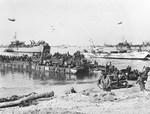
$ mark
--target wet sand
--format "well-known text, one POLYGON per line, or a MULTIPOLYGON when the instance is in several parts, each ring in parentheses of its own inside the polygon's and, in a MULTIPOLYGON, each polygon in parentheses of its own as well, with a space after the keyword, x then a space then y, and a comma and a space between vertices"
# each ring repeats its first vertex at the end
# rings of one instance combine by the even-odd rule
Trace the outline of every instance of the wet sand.
MULTIPOLYGON (((41 99, 37 100, 37 104, 34 104, 27 107, 21 107, 1 108, 0 111, 1 114, 48 114, 46 113, 55 114, 106 114, 149 114, 150 112, 150 104, 149 106, 150 98, 150 91, 141 92, 139 89, 139 85, 132 81, 128 82, 133 86, 130 88, 125 88, 112 90, 112 91, 113 92, 109 93, 104 92, 98 88, 96 84, 97 82, 92 83, 78 84, 55 86, 48 86, 41 88, 36 89, 34 92, 41 93, 50 91, 54 91, 55 95, 55 97, 51 99, 41 99), (78 93, 72 93, 67 95, 64 93, 72 87, 74 87, 77 92, 78 93)), ((148 81, 146 85, 147 88, 150 89, 150 81, 148 81)))

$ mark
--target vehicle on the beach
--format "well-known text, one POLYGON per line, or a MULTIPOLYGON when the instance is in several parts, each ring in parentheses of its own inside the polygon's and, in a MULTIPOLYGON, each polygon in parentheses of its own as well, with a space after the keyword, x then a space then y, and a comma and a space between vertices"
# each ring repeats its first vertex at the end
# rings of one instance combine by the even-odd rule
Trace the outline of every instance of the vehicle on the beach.
POLYGON ((49 44, 44 41, 39 41, 37 44, 35 41, 31 41, 31 44, 27 44, 27 46, 24 41, 20 41, 16 39, 16 33, 14 38, 15 40, 16 41, 11 41, 11 44, 3 51, 6 52, 10 52, 25 53, 50 53, 50 48, 49 44))
POLYGON ((121 69, 120 71, 124 73, 126 76, 127 80, 137 80, 138 78, 141 74, 141 72, 140 71, 136 69, 132 70, 131 67, 132 66, 129 66, 125 69, 121 69))
POLYGON ((129 87, 128 80, 127 81, 126 77, 123 77, 119 79, 115 79, 114 77, 116 76, 112 75, 109 75, 110 78, 112 82, 111 85, 112 89, 125 88, 129 87))
MULTIPOLYGON (((116 74, 109 74, 111 75, 106 75, 109 77, 111 81, 111 86, 110 84, 111 88, 111 89, 115 89, 124 88, 128 88, 129 86, 128 79, 127 81, 126 77, 122 76, 121 78, 116 78, 116 74)), ((99 80, 97 85, 98 85, 99 88, 102 89, 101 85, 101 81, 99 80)), ((103 77, 103 76, 104 75, 100 76, 103 77)))

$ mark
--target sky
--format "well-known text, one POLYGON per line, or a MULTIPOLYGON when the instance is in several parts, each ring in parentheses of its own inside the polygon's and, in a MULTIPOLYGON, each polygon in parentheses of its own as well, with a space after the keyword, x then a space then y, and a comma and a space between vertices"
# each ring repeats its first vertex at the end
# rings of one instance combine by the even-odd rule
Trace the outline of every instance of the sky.
POLYGON ((30 43, 30 40, 34 40, 36 41, 43 40, 47 42, 51 45, 69 45, 86 46, 92 44, 88 41, 92 38, 94 45, 103 45, 104 43, 111 44, 116 44, 123 41, 123 39, 134 44, 140 44, 146 41, 150 41, 150 0, 0 0, 0 44, 8 45, 13 39, 15 32, 17 33, 17 39, 21 41, 26 41, 26 43, 30 43), (8 18, 15 18, 16 20, 15 22, 9 21, 8 18), (122 25, 117 23, 122 22, 122 25))

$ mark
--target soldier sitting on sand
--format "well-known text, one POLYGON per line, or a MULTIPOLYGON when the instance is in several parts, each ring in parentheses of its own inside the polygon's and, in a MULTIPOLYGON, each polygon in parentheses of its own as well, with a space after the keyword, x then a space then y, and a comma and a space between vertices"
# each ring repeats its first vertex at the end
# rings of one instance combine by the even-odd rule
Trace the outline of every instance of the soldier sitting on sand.
POLYGON ((103 73, 103 75, 99 81, 98 84, 98 86, 101 85, 101 89, 103 89, 105 91, 111 91, 111 80, 109 76, 107 75, 105 74, 107 73, 103 73))

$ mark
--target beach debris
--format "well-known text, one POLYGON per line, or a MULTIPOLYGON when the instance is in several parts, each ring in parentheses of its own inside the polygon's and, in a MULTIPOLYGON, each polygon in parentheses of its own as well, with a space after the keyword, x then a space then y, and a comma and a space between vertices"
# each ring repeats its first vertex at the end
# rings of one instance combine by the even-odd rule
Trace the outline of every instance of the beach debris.
POLYGON ((0 98, 0 103, 4 102, 8 102, 18 100, 20 97, 16 95, 13 95, 13 96, 5 98, 0 98))
POLYGON ((118 99, 115 94, 116 93, 108 92, 104 92, 106 93, 102 93, 98 95, 99 94, 95 95, 95 99, 94 97, 95 101, 109 101, 114 102, 112 101, 118 100, 118 99))
POLYGON ((90 101, 90 97, 82 94, 80 93, 71 93, 73 94, 69 94, 63 97, 61 97, 64 101, 71 102, 86 102, 90 101))
POLYGON ((89 96, 90 94, 91 93, 92 93, 94 88, 90 88, 92 89, 87 89, 82 91, 81 93, 84 95, 89 96))
POLYGON ((68 94, 74 93, 78 93, 77 92, 72 86, 69 90, 65 91, 66 96, 68 94))
MULTIPOLYGON (((53 97, 54 96, 54 92, 52 91, 50 92, 49 92, 38 94, 33 92, 33 93, 23 96, 19 97, 18 98, 17 96, 12 98, 17 98, 15 99, 17 100, 13 99, 8 100, 5 102, 1 102, 0 104, 0 108, 3 108, 17 106, 28 106, 32 104, 32 103, 36 103, 33 101, 40 98, 46 98, 53 97)), ((9 97, 11 98, 13 97, 9 97)))
MULTIPOLYGON (((81 94, 82 94, 88 97, 89 99, 90 97, 90 101, 93 102, 99 102, 108 101, 112 102, 120 100, 120 96, 119 98, 118 95, 117 95, 113 92, 108 91, 110 92, 106 91, 98 91, 93 89, 95 88, 90 88, 92 89, 87 89, 82 91, 81 94)), ((78 93, 80 93, 79 91, 78 93)))

